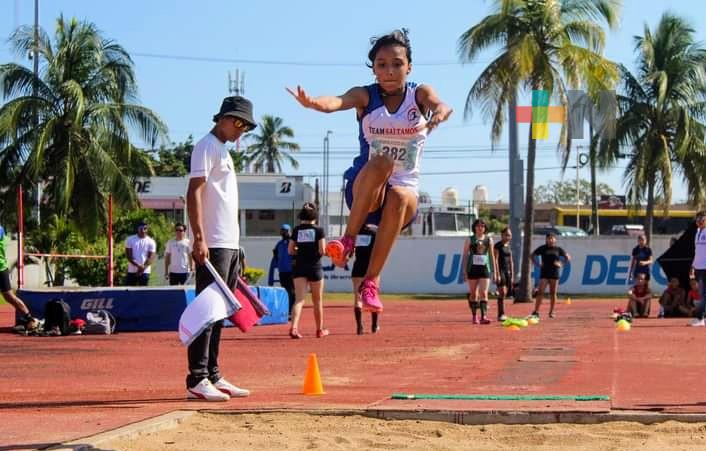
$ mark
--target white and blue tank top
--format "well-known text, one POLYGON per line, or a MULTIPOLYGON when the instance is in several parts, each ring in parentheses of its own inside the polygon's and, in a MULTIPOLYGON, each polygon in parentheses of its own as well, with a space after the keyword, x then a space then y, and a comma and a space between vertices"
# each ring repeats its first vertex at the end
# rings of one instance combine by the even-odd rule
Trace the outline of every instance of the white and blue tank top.
POLYGON ((420 166, 424 145, 427 135, 427 119, 422 113, 416 101, 417 84, 407 81, 403 100, 395 113, 388 111, 382 99, 379 84, 373 84, 365 87, 369 95, 369 102, 359 121, 359 133, 360 153, 354 160, 353 165, 346 173, 346 178, 352 180, 358 172, 370 158, 378 154, 386 154, 394 160, 394 169, 388 183, 394 186, 404 186, 418 193, 420 166))

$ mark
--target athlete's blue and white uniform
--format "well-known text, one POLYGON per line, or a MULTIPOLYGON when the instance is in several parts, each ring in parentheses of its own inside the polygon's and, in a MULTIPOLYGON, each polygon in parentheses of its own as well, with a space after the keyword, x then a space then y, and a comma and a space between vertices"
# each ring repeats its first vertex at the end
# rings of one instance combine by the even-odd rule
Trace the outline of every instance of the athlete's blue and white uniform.
MULTIPOLYGON (((390 156, 394 162, 393 172, 388 181, 388 186, 399 186, 408 188, 418 195, 420 166, 424 144, 427 136, 426 119, 416 101, 417 84, 410 82, 406 83, 404 98, 397 111, 392 113, 388 111, 382 99, 380 86, 376 84, 366 86, 370 100, 359 120, 359 131, 360 153, 354 160, 353 165, 343 174, 346 181, 346 201, 350 210, 353 200, 353 182, 358 173, 369 159, 380 153, 390 156)), ((366 224, 379 224, 381 211, 369 214, 366 224)))

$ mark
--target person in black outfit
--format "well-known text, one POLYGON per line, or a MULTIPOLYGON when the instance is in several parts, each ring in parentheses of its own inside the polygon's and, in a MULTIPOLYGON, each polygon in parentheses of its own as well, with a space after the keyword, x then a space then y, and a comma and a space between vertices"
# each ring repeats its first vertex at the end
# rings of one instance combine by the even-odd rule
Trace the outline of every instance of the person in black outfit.
POLYGON ((640 274, 644 274, 648 284, 650 280, 650 270, 652 262, 652 250, 648 245, 647 240, 645 235, 640 235, 638 238, 638 245, 633 248, 631 257, 629 274, 628 279, 628 283, 631 283, 640 274))
POLYGON ((562 259, 566 262, 570 262, 570 255, 561 248, 556 245, 557 239, 553 233, 546 234, 546 244, 539 247, 532 253, 532 259, 535 266, 540 267, 540 278, 534 310, 530 316, 539 317, 539 310, 542 303, 544 291, 549 285, 550 295, 550 308, 549 317, 554 319, 555 315, 554 311, 557 297, 557 289, 560 276, 560 272, 563 265, 562 259), (538 256, 541 260, 541 266, 537 261, 538 256))
MULTIPOLYGON (((371 253, 377 231, 377 226, 369 224, 363 226, 356 238, 354 251, 355 259, 351 275, 353 285, 354 301, 354 311, 357 328, 357 335, 363 335, 364 331, 364 327, 362 319, 362 302, 358 289, 364 278, 367 271, 371 253)), ((379 332, 378 317, 378 312, 371 312, 371 330, 373 334, 379 332)))
POLYGON ((495 244, 494 249, 494 253, 496 260, 496 266, 498 269, 498 276, 496 279, 496 283, 498 291, 497 304, 497 309, 498 321, 503 321, 506 319, 504 311, 504 300, 512 286, 514 279, 514 266, 512 258, 512 254, 510 244, 512 238, 512 234, 509 227, 505 227, 501 232, 501 241, 495 244))
POLYGON ((273 260, 272 265, 277 268, 279 277, 279 283, 287 292, 289 300, 289 306, 288 315, 290 319, 295 301, 295 292, 292 274, 292 257, 288 251, 289 243, 291 239, 291 228, 289 224, 283 224, 280 228, 280 235, 282 239, 278 241, 273 250, 273 260))
POLYGON ((304 337, 298 332, 298 327, 304 302, 306 296, 307 288, 311 288, 312 300, 314 307, 314 313, 317 329, 316 336, 321 338, 329 334, 328 330, 323 327, 323 307, 322 300, 324 283, 321 258, 325 253, 325 235, 322 228, 315 225, 318 215, 317 207, 313 204, 308 202, 303 205, 299 214, 300 224, 294 228, 288 247, 288 253, 294 257, 292 274, 294 282, 296 300, 292 312, 292 325, 290 331, 290 338, 297 339, 304 337))
POLYGON ((469 288, 468 303, 472 313, 472 324, 489 324, 491 320, 487 319, 487 309, 488 291, 491 275, 497 276, 497 270, 492 239, 486 233, 487 227, 483 220, 477 219, 472 225, 473 234, 465 240, 464 245, 462 266, 464 270, 464 276, 469 288), (481 315, 479 320, 477 313, 479 306, 481 315))

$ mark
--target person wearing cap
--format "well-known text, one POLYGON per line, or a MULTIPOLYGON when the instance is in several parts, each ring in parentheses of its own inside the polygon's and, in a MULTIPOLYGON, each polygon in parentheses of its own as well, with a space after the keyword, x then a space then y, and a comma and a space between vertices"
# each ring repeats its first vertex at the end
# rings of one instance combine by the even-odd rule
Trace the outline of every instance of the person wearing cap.
POLYGON ((149 282, 151 267, 156 257, 156 244, 154 240, 148 236, 148 226, 144 221, 137 224, 137 234, 129 236, 126 240, 125 245, 128 262, 128 270, 126 278, 125 285, 130 286, 147 286, 149 282))
POLYGON ((288 252, 288 248, 291 237, 291 226, 288 224, 282 224, 280 231, 281 240, 278 241, 273 249, 273 257, 272 261, 273 267, 277 268, 279 281, 280 285, 287 291, 289 300, 289 315, 291 319, 292 308, 295 302, 295 298, 294 285, 292 275, 292 257, 288 252))
MULTIPOLYGON (((195 144, 191 157, 189 181, 187 192, 187 206, 192 239, 193 255, 196 265, 195 272, 196 294, 200 293, 214 281, 204 262, 208 259, 226 283, 233 289, 237 284, 239 260, 238 188, 234 164, 225 143, 237 141, 240 136, 256 127, 252 112, 252 102, 240 96, 224 98, 219 112, 213 118, 215 125, 208 134, 195 144)), ((186 378, 187 398, 211 401, 226 401, 232 397, 249 396, 249 391, 235 386, 222 377, 218 363, 221 332, 223 325, 222 319, 203 330, 188 347, 187 353, 189 373, 186 378)))

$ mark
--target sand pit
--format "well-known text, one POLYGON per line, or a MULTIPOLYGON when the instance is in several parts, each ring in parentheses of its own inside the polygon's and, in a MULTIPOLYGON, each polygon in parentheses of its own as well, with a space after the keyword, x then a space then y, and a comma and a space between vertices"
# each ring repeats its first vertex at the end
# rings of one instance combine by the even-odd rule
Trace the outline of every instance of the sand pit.
POLYGON ((308 450, 312 449, 331 450, 485 450, 616 450, 635 449, 661 451, 669 449, 690 450, 703 450, 706 445, 706 423, 689 423, 669 422, 652 425, 624 422, 614 422, 592 425, 558 424, 536 425, 495 425, 473 426, 418 420, 381 420, 358 416, 313 415, 300 413, 232 414, 209 414, 199 413, 188 418, 175 428, 100 444, 100 448, 130 451, 175 450, 259 450, 271 449, 308 450))

